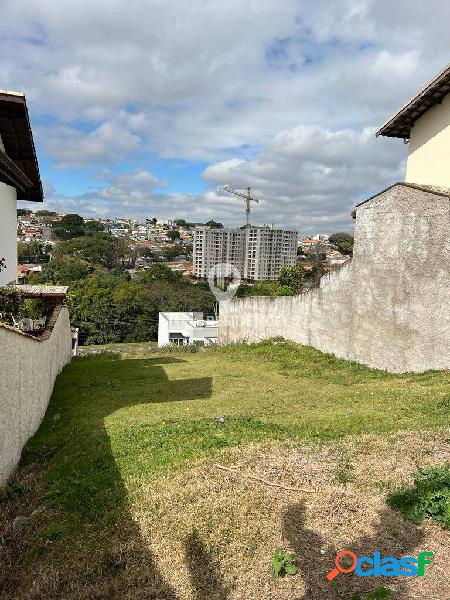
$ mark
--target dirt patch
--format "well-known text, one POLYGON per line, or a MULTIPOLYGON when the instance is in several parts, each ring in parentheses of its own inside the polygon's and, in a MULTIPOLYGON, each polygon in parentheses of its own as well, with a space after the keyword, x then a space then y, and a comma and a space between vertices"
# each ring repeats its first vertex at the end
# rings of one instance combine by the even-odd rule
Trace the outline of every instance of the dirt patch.
POLYGON ((224 471, 204 462, 171 478, 142 484, 139 504, 134 506, 134 513, 144 538, 157 558, 161 571, 179 599, 188 600, 301 600, 350 599, 355 592, 370 592, 382 585, 392 589, 395 600, 450 600, 448 569, 450 558, 450 535, 432 521, 416 527, 386 505, 387 492, 402 484, 411 484, 416 469, 442 464, 450 459, 449 439, 441 432, 407 432, 382 437, 366 435, 325 446, 252 445, 224 452, 215 462, 238 468, 240 473, 268 480, 290 488, 315 488, 313 494, 292 492, 224 471), (332 567, 336 552, 347 548, 359 555, 371 555, 376 550, 387 556, 417 556, 420 551, 433 551, 434 559, 423 577, 364 578, 341 574, 332 585, 324 578, 332 567), (296 553, 299 574, 273 582, 270 576, 271 557, 278 546, 296 553))

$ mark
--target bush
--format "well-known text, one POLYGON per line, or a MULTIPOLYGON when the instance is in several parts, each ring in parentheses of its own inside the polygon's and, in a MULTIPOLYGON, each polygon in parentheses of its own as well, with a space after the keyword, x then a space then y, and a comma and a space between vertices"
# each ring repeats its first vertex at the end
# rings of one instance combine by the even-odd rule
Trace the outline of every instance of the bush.
POLYGON ((6 286, 4 287, 0 287, 0 320, 7 323, 12 323, 12 316, 18 316, 23 298, 22 292, 13 287, 6 286))
POLYGON ((389 497, 388 502, 390 506, 399 510, 410 520, 418 524, 422 522, 424 518, 428 517, 442 523, 445 529, 450 528, 450 462, 442 466, 420 471, 416 476, 413 487, 399 490, 389 497))

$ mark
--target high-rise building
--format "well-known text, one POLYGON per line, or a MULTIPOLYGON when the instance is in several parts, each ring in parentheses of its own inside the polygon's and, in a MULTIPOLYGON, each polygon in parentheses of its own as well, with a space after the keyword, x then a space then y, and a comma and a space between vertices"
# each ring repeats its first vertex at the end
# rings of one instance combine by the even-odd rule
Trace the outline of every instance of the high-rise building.
POLYGON ((268 226, 249 226, 236 229, 216 229, 205 227, 197 227, 194 232, 193 255, 193 276, 200 278, 207 278, 210 271, 215 265, 222 263, 229 263, 236 267, 244 280, 252 281, 277 279, 281 268, 285 266, 291 266, 296 264, 297 247, 297 232, 284 229, 278 229, 268 226))

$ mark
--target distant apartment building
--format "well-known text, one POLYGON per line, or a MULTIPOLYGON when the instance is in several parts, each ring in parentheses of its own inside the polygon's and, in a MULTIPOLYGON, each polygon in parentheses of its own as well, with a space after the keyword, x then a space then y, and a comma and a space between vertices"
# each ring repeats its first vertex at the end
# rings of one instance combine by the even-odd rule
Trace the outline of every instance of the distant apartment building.
POLYGON ((216 343, 218 336, 218 321, 213 317, 203 318, 203 313, 199 312, 159 312, 158 335, 158 347, 170 345, 190 345, 195 344, 206 345, 216 343))
POLYGON ((249 226, 236 229, 217 229, 205 227, 197 227, 194 232, 193 253, 193 276, 200 278, 207 278, 210 271, 215 265, 222 263, 229 263, 236 267, 244 280, 252 281, 277 279, 281 268, 285 266, 291 266, 296 264, 297 247, 297 232, 284 229, 278 229, 268 226, 249 226))

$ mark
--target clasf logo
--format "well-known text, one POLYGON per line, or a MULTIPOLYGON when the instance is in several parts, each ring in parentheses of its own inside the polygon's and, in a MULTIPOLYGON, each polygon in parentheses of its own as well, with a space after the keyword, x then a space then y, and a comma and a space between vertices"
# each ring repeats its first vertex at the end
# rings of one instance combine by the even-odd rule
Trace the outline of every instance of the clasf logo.
POLYGON ((355 553, 347 550, 342 550, 336 555, 335 562, 335 568, 330 571, 326 577, 328 581, 334 580, 340 573, 347 574, 352 572, 361 577, 366 577, 373 576, 377 577, 418 576, 424 576, 425 572, 425 566, 432 563, 433 552, 421 552, 417 558, 407 556, 399 559, 391 556, 382 558, 380 552, 374 552, 373 557, 365 556, 357 557, 355 553), (351 566, 342 566, 340 562, 345 555, 349 557, 353 560, 351 566))

